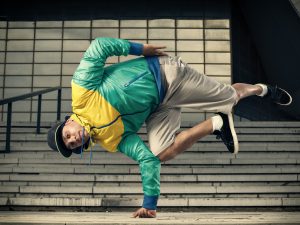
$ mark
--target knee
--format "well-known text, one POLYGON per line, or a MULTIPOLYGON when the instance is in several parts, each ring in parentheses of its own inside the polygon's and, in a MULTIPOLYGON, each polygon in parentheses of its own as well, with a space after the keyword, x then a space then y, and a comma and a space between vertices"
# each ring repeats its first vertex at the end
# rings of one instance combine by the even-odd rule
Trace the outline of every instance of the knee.
POLYGON ((167 161, 167 160, 166 156, 162 155, 159 155, 158 157, 161 162, 163 162, 167 161))
POLYGON ((243 94, 243 92, 241 88, 240 89, 240 84, 238 83, 234 83, 236 84, 232 84, 232 86, 235 90, 236 94, 236 103, 242 98, 243 94))
POLYGON ((161 162, 165 162, 169 160, 169 159, 166 155, 162 154, 163 155, 158 155, 158 157, 161 162))

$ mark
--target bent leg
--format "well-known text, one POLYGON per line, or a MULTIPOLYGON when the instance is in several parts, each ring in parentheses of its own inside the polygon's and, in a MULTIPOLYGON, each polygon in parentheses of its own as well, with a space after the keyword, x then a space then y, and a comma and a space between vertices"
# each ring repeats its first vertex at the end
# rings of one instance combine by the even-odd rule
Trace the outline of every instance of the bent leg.
POLYGON ((212 133, 213 131, 213 126, 211 118, 204 121, 189 129, 183 131, 176 135, 175 140, 172 144, 159 154, 158 157, 162 162, 172 159, 189 148, 201 138, 212 133))
POLYGON ((226 114, 230 113, 238 98, 236 89, 230 85, 222 84, 210 77, 205 76, 189 66, 184 64, 179 60, 175 60, 169 59, 174 63, 167 63, 163 64, 162 73, 166 80, 168 86, 165 98, 163 102, 156 112, 152 114, 146 123, 147 127, 150 150, 162 161, 170 160, 190 147, 201 138, 213 132, 213 125, 211 118, 199 124, 176 135, 176 133, 180 127, 180 115, 182 107, 192 108, 201 111, 222 112, 226 114))

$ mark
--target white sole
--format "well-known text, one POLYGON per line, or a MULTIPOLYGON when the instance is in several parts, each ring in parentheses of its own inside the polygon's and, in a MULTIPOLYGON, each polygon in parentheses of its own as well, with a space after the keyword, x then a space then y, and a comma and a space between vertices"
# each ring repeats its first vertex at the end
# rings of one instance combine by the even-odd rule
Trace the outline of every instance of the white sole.
POLYGON ((239 151, 239 144, 237 136, 235 131, 233 119, 232 113, 231 112, 226 116, 228 116, 229 124, 231 132, 233 138, 234 146, 234 150, 233 154, 237 154, 239 151))
POLYGON ((290 100, 289 102, 285 104, 277 103, 275 104, 286 106, 291 104, 292 102, 292 98, 290 94, 285 90, 281 88, 278 87, 278 89, 279 89, 289 96, 290 100))

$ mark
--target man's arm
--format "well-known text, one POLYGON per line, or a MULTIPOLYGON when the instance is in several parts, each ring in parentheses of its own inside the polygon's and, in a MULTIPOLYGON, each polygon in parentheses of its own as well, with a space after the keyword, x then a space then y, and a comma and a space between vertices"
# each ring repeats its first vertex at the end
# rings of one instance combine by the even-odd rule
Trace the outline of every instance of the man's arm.
POLYGON ((166 48, 162 46, 157 46, 149 44, 142 44, 133 42, 123 39, 111 38, 107 38, 101 37, 96 39, 92 41, 89 47, 84 54, 83 58, 81 59, 80 63, 73 76, 73 81, 78 84, 85 86, 90 90, 95 84, 99 84, 101 82, 103 75, 105 63, 108 57, 115 56, 127 56, 128 54, 140 56, 141 55, 147 56, 156 55, 166 55, 161 49, 166 48))
POLYGON ((143 185, 144 199, 143 203, 142 208, 137 211, 134 215, 135 217, 139 216, 140 217, 155 217, 156 215, 157 202, 160 192, 160 160, 155 156, 153 154, 137 134, 132 134, 125 137, 119 145, 117 149, 139 163, 142 181, 143 185))
POLYGON ((107 58, 113 56, 120 56, 122 55, 127 56, 128 54, 135 55, 141 55, 143 52, 143 44, 131 42, 127 40, 114 38, 107 38, 101 37, 96 39, 92 41, 89 47, 84 54, 82 59, 81 59, 80 63, 73 76, 73 82, 85 87, 90 90, 97 85, 101 83, 104 71, 104 68, 107 58))

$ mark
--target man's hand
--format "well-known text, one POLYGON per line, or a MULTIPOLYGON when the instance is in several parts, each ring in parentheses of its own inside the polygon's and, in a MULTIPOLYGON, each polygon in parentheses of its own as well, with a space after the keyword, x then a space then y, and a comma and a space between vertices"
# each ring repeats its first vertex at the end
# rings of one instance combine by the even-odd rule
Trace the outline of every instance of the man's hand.
POLYGON ((135 212, 133 213, 133 217, 136 218, 136 217, 143 218, 155 218, 156 216, 156 210, 149 210, 145 208, 141 208, 139 209, 135 212))
POLYGON ((166 53, 162 50, 161 49, 167 48, 164 46, 157 46, 150 44, 144 44, 143 47, 143 53, 141 53, 145 56, 156 56, 154 55, 158 56, 167 55, 167 53, 166 53))

